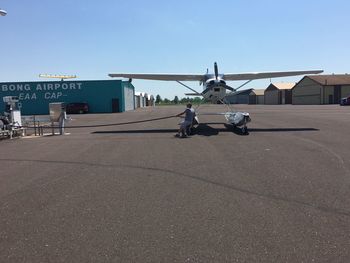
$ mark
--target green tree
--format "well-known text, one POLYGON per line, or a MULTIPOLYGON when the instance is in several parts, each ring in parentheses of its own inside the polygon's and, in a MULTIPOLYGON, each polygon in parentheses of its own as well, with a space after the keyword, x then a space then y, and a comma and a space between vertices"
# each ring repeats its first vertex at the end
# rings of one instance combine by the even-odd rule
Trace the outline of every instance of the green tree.
POLYGON ((193 100, 193 103, 198 104, 200 104, 202 101, 203 100, 199 97, 195 97, 193 100))
POLYGON ((169 104, 170 102, 170 100, 166 98, 163 100, 164 103, 169 104))
POLYGON ((175 96, 173 102, 174 104, 178 104, 179 103, 179 99, 178 96, 175 96))
POLYGON ((162 102, 161 96, 158 94, 156 97, 156 99, 155 103, 158 104, 162 102))
POLYGON ((181 104, 185 104, 189 102, 189 98, 187 97, 188 98, 185 97, 181 99, 181 104))

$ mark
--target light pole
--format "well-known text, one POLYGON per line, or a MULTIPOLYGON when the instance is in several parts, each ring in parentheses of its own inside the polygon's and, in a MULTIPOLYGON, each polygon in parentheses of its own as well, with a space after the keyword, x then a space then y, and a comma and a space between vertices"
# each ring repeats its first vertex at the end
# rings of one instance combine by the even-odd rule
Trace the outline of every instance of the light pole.
POLYGON ((4 10, 0 9, 0 15, 2 16, 6 16, 7 14, 8 13, 4 10))

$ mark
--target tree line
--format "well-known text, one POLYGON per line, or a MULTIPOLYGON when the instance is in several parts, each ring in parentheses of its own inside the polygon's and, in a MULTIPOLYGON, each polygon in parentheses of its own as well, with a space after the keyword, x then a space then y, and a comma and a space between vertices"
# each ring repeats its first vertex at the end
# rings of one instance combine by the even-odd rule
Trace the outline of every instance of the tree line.
POLYGON ((159 94, 156 96, 156 100, 155 103, 158 104, 185 104, 189 103, 196 104, 203 103, 203 98, 199 97, 189 98, 191 97, 186 97, 179 99, 178 96, 175 96, 173 100, 171 100, 167 98, 162 99, 160 95, 159 94))

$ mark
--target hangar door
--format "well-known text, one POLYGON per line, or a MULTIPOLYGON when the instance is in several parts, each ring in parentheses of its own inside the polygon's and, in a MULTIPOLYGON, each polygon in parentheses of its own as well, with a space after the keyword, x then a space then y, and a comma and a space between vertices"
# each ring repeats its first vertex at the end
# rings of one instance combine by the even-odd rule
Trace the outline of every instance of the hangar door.
POLYGON ((257 104, 257 96, 255 95, 249 95, 249 104, 257 104))
POLYGON ((116 113, 120 112, 120 110, 119 99, 117 98, 113 98, 112 101, 112 113, 116 113))
POLYGON ((279 104, 279 90, 274 90, 272 91, 266 91, 265 94, 265 104, 275 105, 279 104))
POLYGON ((335 86, 334 87, 334 104, 336 104, 340 103, 341 97, 341 85, 337 85, 335 86))
POLYGON ((320 95, 318 94, 312 94, 308 95, 305 95, 293 96, 293 100, 292 101, 294 105, 319 105, 320 103, 320 95))

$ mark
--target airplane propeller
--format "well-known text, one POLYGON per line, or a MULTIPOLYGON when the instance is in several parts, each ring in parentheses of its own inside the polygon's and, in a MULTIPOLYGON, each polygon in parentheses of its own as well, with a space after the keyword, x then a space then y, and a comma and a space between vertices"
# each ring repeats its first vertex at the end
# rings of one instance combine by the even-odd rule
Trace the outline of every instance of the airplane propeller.
MULTIPOLYGON (((219 75, 218 66, 216 62, 214 64, 214 71, 216 80, 218 80, 219 75)), ((225 84, 221 83, 220 86, 223 87, 228 90, 233 91, 231 92, 235 91, 235 89, 225 84)), ((208 89, 207 89, 203 92, 205 93, 206 91, 212 89, 210 88, 208 89)))
POLYGON ((218 78, 218 74, 219 76, 218 71, 218 67, 216 61, 214 64, 214 69, 216 81, 218 78))
POLYGON ((233 91, 231 92, 237 91, 235 89, 225 84, 221 84, 221 86, 228 90, 233 91))

